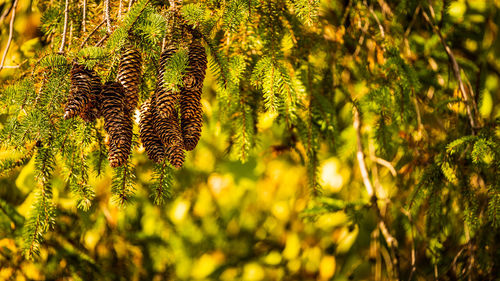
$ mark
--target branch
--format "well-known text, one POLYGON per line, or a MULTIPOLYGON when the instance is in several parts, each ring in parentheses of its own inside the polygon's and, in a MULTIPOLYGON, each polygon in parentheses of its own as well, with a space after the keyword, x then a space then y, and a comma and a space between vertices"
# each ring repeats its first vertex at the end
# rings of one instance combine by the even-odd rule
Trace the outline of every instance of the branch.
POLYGON ((9 35, 6 47, 5 48, 0 64, 0 72, 4 67, 5 60, 12 41, 13 32, 13 28, 16 10, 18 2, 18 0, 15 0, 15 1, 12 6, 12 12, 11 19, 9 25, 9 35))
POLYGON ((10 12, 12 9, 13 5, 11 5, 7 10, 6 8, 0 17, 0 24, 2 24, 4 20, 10 12))
POLYGON ((87 1, 88 0, 83 0, 83 4, 82 19, 82 31, 85 32, 86 30, 86 25, 85 21, 86 17, 86 11, 87 5, 86 7, 87 1))
MULTIPOLYGON (((438 36, 445 50, 452 65, 452 70, 455 77, 459 85, 459 89, 461 93, 463 99, 466 106, 467 113, 472 130, 472 134, 475 135, 475 129, 478 129, 473 111, 471 108, 471 100, 468 93, 465 88, 461 75, 461 69, 457 62, 455 57, 452 51, 446 42, 440 30, 433 22, 428 15, 426 11, 422 9, 422 13, 425 19, 431 27, 438 36)), ((434 20, 434 11, 431 5, 429 5, 430 12, 434 20)), ((470 89, 470 93, 473 98, 474 96, 473 89, 470 89)))
POLYGON ((123 0, 120 0, 119 3, 118 13, 117 15, 118 21, 121 17, 121 14, 123 6, 123 0))
MULTIPOLYGON (((372 7, 370 6, 368 6, 368 9, 370 13, 374 18, 380 30, 382 38, 385 38, 385 34, 384 29, 382 25, 374 11, 372 7)), ((367 5, 366 1, 364 1, 365 5, 367 5)))
POLYGON ((394 274, 397 280, 399 280, 399 262, 398 243, 396 239, 391 235, 387 227, 386 223, 378 205, 378 199, 370 180, 368 172, 365 161, 365 156, 363 150, 362 142, 360 114, 358 109, 356 105, 354 105, 353 110, 353 126, 356 132, 357 144, 357 152, 356 154, 361 174, 365 188, 369 196, 379 221, 378 226, 382 233, 384 237, 387 244, 391 250, 392 254, 392 262, 394 266, 394 274))
POLYGON ((80 49, 83 48, 83 47, 93 34, 105 23, 105 20, 104 20, 100 22, 88 35, 82 42, 80 46, 80 49))
POLYGON ((396 177, 397 175, 397 173, 393 165, 388 161, 384 159, 378 157, 374 157, 375 161, 379 164, 386 167, 391 173, 393 177, 396 177))
POLYGON ((107 27, 107 32, 110 33, 111 33, 111 26, 110 13, 110 9, 109 0, 105 0, 104 3, 104 14, 107 27))
POLYGON ((59 53, 62 54, 64 54, 64 47, 66 40, 67 33, 68 17, 68 12, 69 0, 67 0, 65 1, 64 20, 64 26, 63 31, 61 44, 59 49, 59 53))
POLYGON ((130 12, 132 6, 134 2, 134 0, 129 0, 128 8, 127 12, 130 12))

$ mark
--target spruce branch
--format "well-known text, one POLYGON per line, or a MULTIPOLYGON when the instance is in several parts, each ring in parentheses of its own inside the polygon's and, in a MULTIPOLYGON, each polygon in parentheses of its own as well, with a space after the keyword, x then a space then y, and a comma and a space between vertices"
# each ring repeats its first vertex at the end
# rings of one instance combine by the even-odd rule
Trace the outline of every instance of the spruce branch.
POLYGON ((474 93, 472 88, 470 88, 470 97, 468 90, 467 92, 463 80, 461 76, 461 68, 457 62, 453 52, 446 42, 442 34, 440 29, 434 24, 433 20, 435 20, 434 11, 431 4, 429 5, 429 9, 432 17, 432 21, 431 19, 425 10, 422 9, 422 13, 425 19, 432 29, 438 36, 452 65, 452 70, 455 77, 459 85, 459 89, 465 104, 466 109, 473 135, 475 135, 478 128, 477 121, 477 113, 474 112, 472 106, 476 109, 475 102, 474 93))
POLYGON ((357 150, 356 155, 359 167, 364 185, 372 203, 372 207, 375 209, 376 215, 378 218, 378 224, 379 228, 383 235, 388 246, 391 250, 392 254, 392 261, 394 270, 394 274, 397 280, 399 280, 400 272, 399 264, 400 266, 399 258, 398 243, 396 239, 392 236, 388 228, 384 217, 378 205, 378 198, 370 180, 368 172, 365 161, 365 156, 363 150, 361 130, 361 124, 360 113, 358 108, 356 104, 353 107, 353 126, 355 130, 356 134, 357 144, 357 150))
POLYGON ((64 54, 64 48, 66 41, 68 25, 68 16, 69 4, 69 0, 65 0, 64 19, 64 24, 62 37, 61 44, 59 50, 59 54, 64 54))
POLYGON ((114 201, 120 206, 123 206, 131 200, 135 190, 133 180, 134 176, 131 170, 130 164, 128 161, 125 165, 115 168, 114 169, 114 174, 112 182, 112 186, 111 188, 114 201))
POLYGON ((12 6, 12 13, 9 25, 9 34, 6 46, 0 63, 0 72, 4 67, 4 65, 6 57, 12 41, 13 34, 14 22, 16 13, 17 3, 18 5, 18 0, 15 0, 12 6))
POLYGON ((173 169, 169 166, 167 157, 159 164, 155 164, 154 168, 154 172, 152 188, 153 192, 151 195, 155 204, 160 205, 164 203, 166 199, 170 197, 171 193, 172 185, 172 180, 173 169))

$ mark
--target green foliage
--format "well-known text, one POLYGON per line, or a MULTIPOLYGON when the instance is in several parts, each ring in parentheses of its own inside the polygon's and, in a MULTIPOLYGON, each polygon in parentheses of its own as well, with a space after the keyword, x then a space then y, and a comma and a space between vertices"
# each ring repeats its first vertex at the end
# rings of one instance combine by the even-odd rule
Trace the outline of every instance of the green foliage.
POLYGON ((55 221, 55 208, 52 201, 53 197, 53 193, 52 186, 50 182, 55 165, 53 152, 51 148, 39 146, 35 158, 35 165, 36 177, 39 186, 35 193, 33 206, 31 212, 24 225, 24 252, 28 259, 39 254, 40 250, 40 244, 42 243, 44 234, 50 229, 54 227, 55 221))
MULTIPOLYGON (((70 2, 68 27, 63 52, 59 52, 64 31, 64 1, 36 1, 28 5, 20 0, 11 50, 7 54, 6 67, 0 74, 0 194, 0 272, 0 279, 24 279, 238 280, 390 280, 491 280, 498 275, 497 255, 500 214, 500 169, 498 89, 500 84, 497 31, 499 4, 492 1, 391 1, 245 0, 177 2, 175 8, 162 1, 137 0, 128 10, 126 2, 111 2, 111 30, 106 29, 102 1, 87 0, 85 20, 82 6, 70 2), (172 91, 180 91, 188 63, 189 28, 199 32, 210 63, 202 90, 203 132, 198 148, 187 153, 184 168, 175 171, 168 163, 152 164, 140 145, 134 145, 127 165, 111 170, 106 156, 108 139, 101 119, 87 124, 80 119, 64 120, 63 110, 69 91, 69 70, 74 60, 95 71, 103 82, 115 81, 119 59, 125 45, 139 49, 144 57, 139 102, 149 99, 157 84, 158 60, 164 45, 175 44, 179 49, 165 64, 163 81, 172 91), (466 106, 451 56, 458 62, 458 73, 471 103, 466 106), (36 48, 26 42, 38 33, 30 24, 40 22, 36 48), (353 106, 361 114, 358 121, 353 114, 353 106), (477 127, 472 128, 469 119, 476 120, 477 127), (395 249, 388 234, 398 243, 395 249)), ((0 32, 8 33, 8 17, 4 18, 0 32)), ((134 114, 134 134, 138 133, 137 118, 134 114)))
POLYGON ((155 204, 162 205, 171 195, 173 177, 172 175, 174 171, 169 165, 167 159, 163 163, 155 165, 154 170, 153 181, 154 183, 151 188, 152 192, 151 196, 155 204))
POLYGON ((188 62, 188 53, 186 49, 180 49, 170 57, 167 61, 164 72, 163 81, 164 85, 176 92, 181 90, 179 89, 183 87, 183 77, 185 73, 188 62))

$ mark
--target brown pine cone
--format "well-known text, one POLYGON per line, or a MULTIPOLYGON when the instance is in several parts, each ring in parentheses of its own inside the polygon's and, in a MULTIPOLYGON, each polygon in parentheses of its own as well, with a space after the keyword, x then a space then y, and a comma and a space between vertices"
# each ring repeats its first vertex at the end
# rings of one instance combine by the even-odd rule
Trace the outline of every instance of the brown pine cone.
POLYGON ((162 118, 170 118, 174 113, 176 105, 178 102, 179 97, 178 93, 174 92, 170 89, 163 83, 165 68, 170 57, 176 52, 176 48, 173 46, 168 46, 162 53, 160 57, 159 63, 159 67, 157 79, 157 87, 154 94, 156 101, 156 110, 162 118))
POLYGON ((98 75, 93 71, 90 83, 91 88, 91 92, 89 96, 89 101, 87 105, 84 109, 80 114, 80 116, 84 121, 89 122, 93 121, 99 117, 99 110, 98 108, 99 96, 102 89, 102 84, 98 75))
POLYGON ((104 127, 109 136, 109 159, 111 167, 117 167, 126 163, 130 154, 133 132, 132 133, 133 125, 130 114, 125 112, 125 96, 123 86, 117 82, 107 82, 102 89, 100 97, 100 105, 99 110, 104 119, 104 127))
POLYGON ((185 149, 189 151, 195 148, 201 136, 202 122, 203 122, 202 117, 201 92, 201 88, 190 89, 183 88, 181 92, 181 99, 180 103, 181 115, 181 124, 183 140, 185 149))
POLYGON ((158 163, 162 161, 165 157, 165 149, 161 141, 157 135, 155 130, 153 126, 154 118, 153 109, 151 106, 151 98, 143 103, 141 107, 140 122, 140 138, 143 144, 149 159, 153 161, 158 163))
POLYGON ((183 146, 183 141, 179 124, 177 112, 174 112, 174 115, 167 119, 162 117, 154 110, 154 118, 153 125, 157 135, 165 147, 174 146, 183 146))
POLYGON ((182 166, 185 158, 185 154, 183 148, 179 146, 169 146, 171 147, 167 147, 166 152, 169 161, 171 165, 177 168, 183 167, 182 166))
POLYGON ((122 55, 120 61, 117 78, 118 80, 123 86, 125 90, 125 103, 127 112, 133 113, 133 111, 137 106, 140 83, 141 83, 142 65, 142 60, 141 53, 137 49, 131 48, 127 48, 122 55))
POLYGON ((161 117, 157 110, 156 104, 156 100, 153 99, 153 104, 152 105, 154 117, 153 126, 160 140, 163 144, 166 150, 166 155, 169 161, 174 167, 179 168, 181 167, 184 161, 184 148, 179 121, 178 114, 175 108, 173 114, 169 118, 165 118, 161 117))
POLYGON ((205 50, 199 39, 193 39, 193 40, 189 47, 189 62, 187 74, 184 78, 184 84, 185 88, 190 89, 195 89, 203 87, 203 82, 205 77, 207 65, 207 58, 205 50))
POLYGON ((200 115, 189 119, 181 119, 182 134, 184 146, 186 150, 190 151, 194 149, 198 143, 201 136, 202 124, 203 122, 201 114, 200 115))
POLYGON ((89 104, 91 97, 91 79, 92 75, 90 70, 86 69, 84 66, 77 63, 74 63, 70 72, 70 77, 71 81, 70 92, 67 103, 65 107, 64 119, 68 119, 73 117, 82 113, 89 104))

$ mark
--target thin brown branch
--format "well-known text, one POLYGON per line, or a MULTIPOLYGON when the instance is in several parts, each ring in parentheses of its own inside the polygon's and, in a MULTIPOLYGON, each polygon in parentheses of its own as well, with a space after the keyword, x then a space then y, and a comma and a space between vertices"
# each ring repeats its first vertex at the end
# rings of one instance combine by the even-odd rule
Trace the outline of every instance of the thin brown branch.
POLYGON ((365 188, 371 200, 373 208, 374 208, 379 221, 378 226, 389 248, 391 249, 392 255, 393 272, 396 280, 399 280, 399 260, 398 243, 396 239, 392 236, 388 228, 383 215, 382 214, 378 205, 378 199, 376 193, 370 180, 368 172, 365 161, 365 156, 363 150, 361 130, 361 123, 360 114, 358 109, 356 105, 354 105, 353 110, 353 126, 355 130, 356 134, 357 144, 357 151, 356 155, 361 174, 365 188))
POLYGON ((409 35, 413 26, 415 23, 419 12, 420 12, 421 7, 422 6, 418 5, 415 10, 412 18, 404 34, 404 38, 407 38, 409 35))
POLYGON ((87 0, 83 0, 82 17, 82 31, 85 32, 86 30, 86 12, 87 4, 87 0))
MULTIPOLYGON (((471 99, 468 92, 466 90, 461 75, 461 69, 457 62, 455 57, 452 51, 446 42, 442 34, 440 29, 436 26, 429 16, 425 10, 422 10, 422 13, 425 19, 439 38, 451 63, 453 73, 458 83, 461 94, 465 104, 467 113, 472 130, 472 133, 475 134, 475 129, 477 128, 475 115, 471 106, 471 99)), ((433 20, 434 18, 434 11, 431 5, 429 5, 430 12, 433 20)), ((472 89, 470 89, 470 94, 474 99, 474 94, 472 89)))
POLYGON ((80 49, 83 48, 83 47, 93 34, 105 23, 105 20, 104 20, 100 22, 88 35, 82 42, 80 46, 80 49))
POLYGON ((120 0, 119 3, 118 11, 117 16, 118 20, 120 20, 122 15, 123 1, 124 0, 120 0))
POLYGON ((9 35, 6 47, 5 48, 0 64, 0 72, 4 67, 4 65, 6 57, 12 41, 13 33, 13 29, 16 11, 18 0, 15 0, 15 1, 12 6, 12 13, 9 25, 9 35))
POLYGON ((128 8, 127 12, 130 12, 132 6, 134 2, 134 0, 129 0, 128 8))
MULTIPOLYGON (((383 27, 380 21, 374 11, 372 7, 370 6, 368 6, 368 9, 370 13, 374 18, 378 26, 381 33, 382 38, 385 38, 385 32, 383 27)), ((365 2, 366 4, 366 1, 365 2)))
POLYGON ((392 176, 396 177, 397 176, 397 172, 392 164, 388 161, 384 159, 377 157, 375 157, 375 161, 379 164, 387 168, 391 172, 392 176))
POLYGON ((391 9, 389 5, 383 0, 378 0, 378 2, 383 12, 387 14, 389 17, 393 17, 393 14, 391 9))
POLYGON ((104 0, 104 18, 106 22, 107 30, 108 33, 111 33, 111 26, 110 11, 110 7, 109 0, 104 0))
POLYGON ((64 24, 62 37, 61 44, 59 49, 59 53, 62 54, 64 54, 64 48, 66 41, 67 32, 68 26, 68 14, 69 4, 69 0, 67 0, 65 1, 64 20, 64 24))
POLYGON ((416 272, 416 260, 415 241, 415 235, 413 229, 413 227, 414 223, 410 212, 405 209, 401 207, 401 211, 408 219, 410 223, 411 243, 411 271, 409 276, 408 281, 411 281, 415 272, 416 272))
POLYGON ((109 36, 108 32, 107 34, 104 35, 95 45, 95 47, 99 47, 109 36))
POLYGON ((5 9, 1 16, 0 17, 0 24, 2 24, 5 19, 12 9, 13 5, 10 5, 9 8, 5 9))

